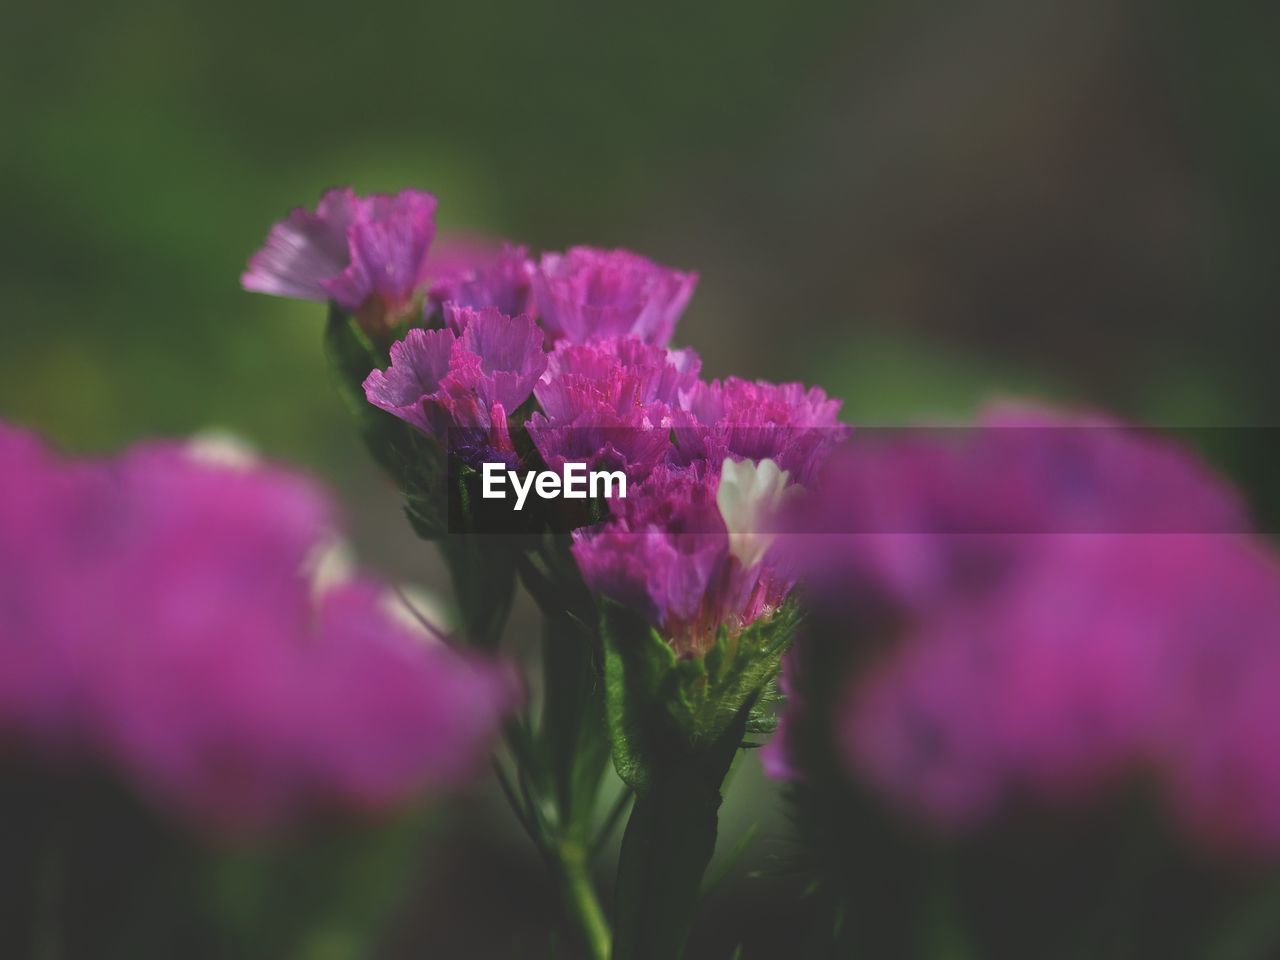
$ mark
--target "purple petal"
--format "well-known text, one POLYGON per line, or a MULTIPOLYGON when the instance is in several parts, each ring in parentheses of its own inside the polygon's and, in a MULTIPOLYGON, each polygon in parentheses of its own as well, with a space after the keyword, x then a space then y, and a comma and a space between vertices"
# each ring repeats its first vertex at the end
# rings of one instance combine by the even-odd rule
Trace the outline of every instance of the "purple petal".
POLYGON ((503 243, 497 250, 484 246, 470 246, 447 258, 433 257, 431 271, 433 278, 428 297, 438 309, 449 303, 476 310, 492 307, 507 315, 536 314, 530 279, 532 267, 526 248, 503 243))
POLYGON ((416 328, 409 331, 404 339, 391 346, 391 364, 387 371, 373 370, 362 385, 370 403, 406 421, 426 433, 434 433, 436 428, 424 410, 424 401, 435 397, 440 391, 442 382, 450 371, 456 337, 451 330, 424 330, 416 328))
POLYGON ((529 397, 546 367, 547 357, 543 349, 543 333, 531 317, 523 315, 510 317, 491 307, 478 311, 462 308, 451 312, 463 329, 456 348, 476 356, 484 376, 482 382, 477 385, 482 397, 490 404, 499 403, 509 410, 515 410, 529 397))
POLYGON ((544 254, 531 279, 542 323, 552 340, 567 339, 578 344, 609 337, 634 335, 654 345, 666 345, 697 284, 697 274, 674 271, 627 250, 606 251, 588 247, 573 247, 564 254, 544 254))
POLYGON ((325 281, 322 286, 331 298, 349 312, 356 312, 376 298, 389 316, 398 316, 407 308, 425 282, 428 268, 427 254, 435 232, 434 215, 438 201, 431 194, 405 189, 395 196, 375 195, 366 200, 366 216, 352 224, 347 234, 350 263, 340 275, 325 281))
POLYGON ((329 299, 325 283, 343 273, 349 262, 347 229, 362 216, 363 203, 349 187, 329 191, 323 195, 314 213, 299 207, 273 226, 263 247, 251 257, 240 282, 245 290, 293 298, 322 301, 329 299))

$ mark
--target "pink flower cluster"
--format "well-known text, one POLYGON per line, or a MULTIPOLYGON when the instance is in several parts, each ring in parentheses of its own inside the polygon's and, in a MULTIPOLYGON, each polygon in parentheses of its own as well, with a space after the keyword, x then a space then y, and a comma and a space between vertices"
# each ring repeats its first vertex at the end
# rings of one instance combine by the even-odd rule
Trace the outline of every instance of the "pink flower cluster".
MULTIPOLYGON (((518 467, 516 431, 526 431, 542 463, 557 470, 567 462, 625 471, 630 488, 626 501, 613 504, 618 514, 601 529, 576 533, 574 551, 587 584, 603 594, 631 597, 684 653, 703 651, 721 623, 738 629, 774 609, 791 584, 742 542, 755 531, 729 528, 720 502, 724 463, 772 464, 741 482, 763 482, 760 490, 745 490, 735 519, 755 524, 753 498, 777 496, 787 484, 806 484, 845 434, 837 419, 839 404, 814 387, 739 380, 701 382, 697 354, 667 347, 698 282, 696 274, 671 269, 630 251, 576 247, 530 260, 524 247, 468 244, 431 260, 416 241, 430 233, 424 220, 377 251, 391 275, 409 276, 398 264, 414 259, 415 295, 426 295, 418 325, 391 347, 390 369, 372 371, 364 385, 369 401, 441 441, 466 463, 497 459, 518 467)), ((297 279, 322 275, 339 264, 328 250, 333 234, 363 229, 348 190, 327 194, 314 214, 298 210, 272 230, 267 247, 252 259, 245 286, 287 295, 332 296, 330 281, 307 285, 297 279)), ((366 309, 354 296, 334 300, 348 312, 366 309)), ((409 301, 397 287, 396 311, 409 301)))
POLYGON ((432 255, 437 201, 431 194, 409 189, 394 195, 357 195, 349 187, 327 190, 313 211, 298 207, 271 228, 264 245, 250 259, 240 281, 246 290, 299 299, 329 301, 359 318, 368 329, 385 330, 396 323, 437 313, 447 303, 478 310, 492 307, 509 316, 540 314, 549 340, 584 342, 598 337, 633 335, 655 344, 667 343, 698 282, 695 274, 671 270, 629 251, 575 247, 563 254, 545 254, 537 264, 530 260, 524 247, 465 241, 432 255))
POLYGON ((791 588, 793 580, 768 556, 753 563, 736 552, 717 495, 722 473, 703 460, 688 466, 659 465, 634 496, 618 502, 613 518, 599 528, 574 532, 573 554, 587 583, 598 592, 637 611, 658 627, 679 656, 700 656, 714 643, 719 629, 725 626, 733 635, 754 622, 777 611, 791 588))
POLYGON ((613 518, 600 528, 575 532, 574 554, 587 583, 600 593, 625 601, 645 613, 682 654, 696 655, 706 651, 722 625, 734 633, 777 610, 794 582, 774 555, 771 516, 788 493, 809 481, 848 432, 836 420, 839 405, 817 388, 731 380, 694 383, 681 390, 673 411, 660 404, 664 417, 650 417, 654 425, 631 429, 632 446, 647 440, 646 455, 655 462, 626 501, 612 501, 613 518))
POLYGON ((221 828, 262 828, 314 810, 378 810, 421 790, 456 787, 482 769, 492 741, 518 694, 508 670, 463 656, 403 625, 384 586, 366 578, 326 585, 311 575, 318 555, 336 532, 330 503, 310 481, 279 468, 210 462, 178 444, 143 444, 112 460, 63 460, 31 435, 0 424, 0 663, 0 747, 59 763, 88 762, 112 770, 148 799, 194 822, 221 828))
POLYGON ((810 643, 849 644, 849 674, 839 701, 827 708, 835 742, 849 772, 896 802, 952 830, 986 821, 1020 800, 1067 808, 1092 802, 1121 781, 1146 777, 1161 785, 1169 809, 1204 843, 1246 851, 1280 851, 1280 757, 1271 744, 1280 709, 1280 563, 1272 550, 1247 534, 1245 513, 1233 493, 1178 448, 1101 419, 998 408, 962 439, 911 438, 842 453, 806 512, 828 532, 796 540, 826 632, 799 645, 787 670, 791 701, 783 728, 768 749, 768 765, 777 777, 805 777, 801 728, 812 721, 810 643), (831 623, 848 623, 846 636, 833 636, 831 623), (873 641, 887 646, 867 663, 873 641))

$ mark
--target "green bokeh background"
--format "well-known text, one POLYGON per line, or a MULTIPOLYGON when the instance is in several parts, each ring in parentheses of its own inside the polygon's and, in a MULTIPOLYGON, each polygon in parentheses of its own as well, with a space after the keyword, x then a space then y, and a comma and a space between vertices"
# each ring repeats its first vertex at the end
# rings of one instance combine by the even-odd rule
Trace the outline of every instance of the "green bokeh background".
MULTIPOLYGON (((1274 229, 1280 198, 1280 59, 1274 55, 1279 13, 1259 4, 1140 0, 991 0, 962 8, 918 2, 565 4, 302 3, 55 1, 6 9, 0 40, 0 201, 5 227, 0 254, 0 415, 42 429, 71 450, 108 450, 143 436, 219 428, 240 433, 269 455, 310 466, 338 489, 362 559, 393 576, 439 587, 439 564, 403 529, 392 493, 366 464, 327 381, 320 350, 321 307, 241 293, 237 275, 273 219, 336 183, 374 191, 417 185, 439 195, 442 230, 485 231, 556 249, 575 242, 631 246, 665 262, 702 271, 702 284, 678 336, 703 354, 708 372, 816 381, 843 398, 855 424, 961 416, 989 395, 1040 395, 1170 426, 1273 426, 1280 417, 1280 393, 1273 389, 1280 297, 1274 229)), ((447 835, 438 857, 463 878, 446 890, 486 889, 459 864, 505 864, 506 890, 537 873, 495 806, 481 806, 447 835), (456 852, 485 836, 482 856, 456 852)), ((1239 446, 1260 435, 1226 431, 1205 441, 1267 516, 1276 510, 1266 457, 1239 446)), ((442 944, 470 915, 449 897, 401 922, 396 942, 442 944)), ((730 813, 730 831, 775 811, 776 798, 751 769, 730 813)), ((763 897, 769 882, 738 879, 709 925, 763 897)), ((758 864, 778 853, 785 830, 775 820, 758 864)), ((505 914, 536 925, 537 902, 505 914)), ((779 919, 757 904, 758 925, 779 919)))

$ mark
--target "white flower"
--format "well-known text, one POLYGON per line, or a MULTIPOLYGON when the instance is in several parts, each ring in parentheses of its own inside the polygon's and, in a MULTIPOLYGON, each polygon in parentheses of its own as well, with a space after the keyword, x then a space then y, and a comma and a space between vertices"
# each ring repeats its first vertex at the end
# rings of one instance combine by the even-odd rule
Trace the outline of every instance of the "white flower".
POLYGON ((766 458, 756 464, 749 460, 737 461, 727 458, 723 461, 716 499, 717 506, 729 533, 731 553, 748 569, 759 563, 772 542, 774 534, 762 530, 770 516, 801 489, 796 485, 788 486, 789 472, 780 469, 774 460, 766 458))

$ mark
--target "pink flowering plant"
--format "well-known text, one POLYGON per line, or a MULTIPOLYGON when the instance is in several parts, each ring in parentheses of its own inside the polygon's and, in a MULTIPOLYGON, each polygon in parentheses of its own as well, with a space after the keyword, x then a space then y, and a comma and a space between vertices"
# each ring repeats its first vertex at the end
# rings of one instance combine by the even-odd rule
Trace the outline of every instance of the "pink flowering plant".
POLYGON ((407 191, 393 198, 365 198, 331 190, 313 212, 298 210, 274 227, 243 278, 246 289, 329 301, 328 344, 339 388, 349 397, 369 449, 400 486, 414 529, 439 545, 453 576, 465 633, 484 648, 498 648, 517 577, 537 601, 544 617, 541 679, 524 715, 508 724, 504 784, 516 812, 550 866, 581 943, 594 958, 678 957, 696 912, 702 875, 713 853, 721 785, 746 737, 768 730, 777 674, 798 620, 793 577, 774 556, 770 517, 812 478, 847 431, 837 420, 839 403, 798 384, 701 380, 698 354, 668 345, 697 284, 697 274, 668 268, 630 251, 579 247, 534 258, 512 243, 437 254, 429 247, 434 199, 407 191), (617 474, 626 493, 493 504, 486 496, 485 474, 496 466, 518 479, 574 466, 617 474), (611 922, 596 892, 590 859, 629 806, 611 922), (609 757, 626 788, 611 811, 598 811, 609 757))
POLYGON ((763 754, 767 772, 787 783, 816 920, 798 941, 805 957, 1259 956, 1280 945, 1280 927, 1252 928, 1279 845, 1280 767, 1269 737, 1280 701, 1280 560, 1253 533, 1237 496, 1184 450, 1109 418, 1014 406, 991 409, 970 429, 853 433, 838 420, 840 403, 813 386, 703 377, 697 353, 670 345, 698 278, 627 251, 582 247, 536 256, 514 243, 433 249, 435 199, 412 191, 374 199, 334 190, 275 226, 244 277, 245 288, 330 302, 327 341, 337 379, 372 454, 399 485, 414 529, 439 545, 453 576, 464 632, 481 648, 498 650, 517 580, 542 611, 541 674, 507 730, 499 776, 516 814, 547 863, 580 948, 597 960, 660 960, 682 956, 715 844, 723 784, 738 752, 779 728, 763 754), (611 910, 598 894, 592 859, 626 815, 611 910), (1176 923, 1150 924, 1145 915, 1216 884, 1239 895, 1206 897, 1176 923), (568 493, 571 467, 620 477, 625 493, 568 493), (625 789, 608 810, 600 802, 610 760, 625 789), (1038 856, 1058 871, 1037 884, 1025 872, 1038 856), (523 493, 495 505, 490 484, 501 480, 523 493), (563 474, 565 496, 543 493, 545 473, 563 474), (1264 952, 1229 952, 1255 940, 1264 952))
POLYGON ((793 817, 790 869, 806 894, 793 940, 796 957, 1264 960, 1280 955, 1280 559, 1230 485, 1174 440, 1109 417, 1006 402, 967 424, 887 430, 842 424, 840 403, 815 386, 704 376, 699 353, 672 343, 699 278, 630 251, 575 246, 560 254, 473 238, 436 238, 436 198, 417 189, 367 197, 338 188, 273 225, 241 277, 244 289, 327 304, 323 337, 335 385, 366 448, 397 490, 412 530, 439 550, 451 579, 456 617, 442 628, 395 587, 345 561, 336 510, 313 480, 223 443, 152 441, 104 457, 66 457, 32 433, 0 422, 0 957, 368 956, 384 901, 404 891, 427 804, 490 771, 543 862, 560 908, 549 946, 596 960, 679 960, 704 902, 723 792, 740 751, 755 747, 793 817), (542 617, 536 644, 508 636, 513 599, 524 589, 542 617), (245 859, 279 880, 226 902, 245 859), (624 821, 613 882, 601 883, 602 856, 624 821), (310 892, 358 885, 376 869, 378 894, 310 892))
POLYGON ((743 749, 755 748, 792 814, 797 957, 1238 960, 1280 957, 1280 749, 1280 559, 1230 485, 1174 440, 1105 416, 1005 403, 953 427, 886 430, 842 424, 840 403, 815 386, 705 376, 698 352, 673 343, 699 278, 630 251, 577 246, 560 253, 474 238, 436 238, 436 198, 418 190, 369 197, 338 188, 273 225, 241 277, 246 290, 325 303, 324 341, 335 386, 415 533, 439 550, 451 579, 455 618, 437 625, 399 588, 352 566, 328 495, 309 478, 221 443, 152 441, 103 457, 67 457, 28 431, 0 423, 0 957, 368 956, 385 900, 404 890, 429 801, 492 775, 543 862, 559 908, 549 947, 594 960, 679 960, 705 900, 725 783, 743 749), (542 621, 536 643, 509 635, 516 591, 529 595, 542 621), (247 857, 280 881, 228 899, 247 857), (308 896, 319 887, 359 887, 375 869, 377 894, 308 896), (623 823, 613 882, 602 882, 603 856, 623 823))

